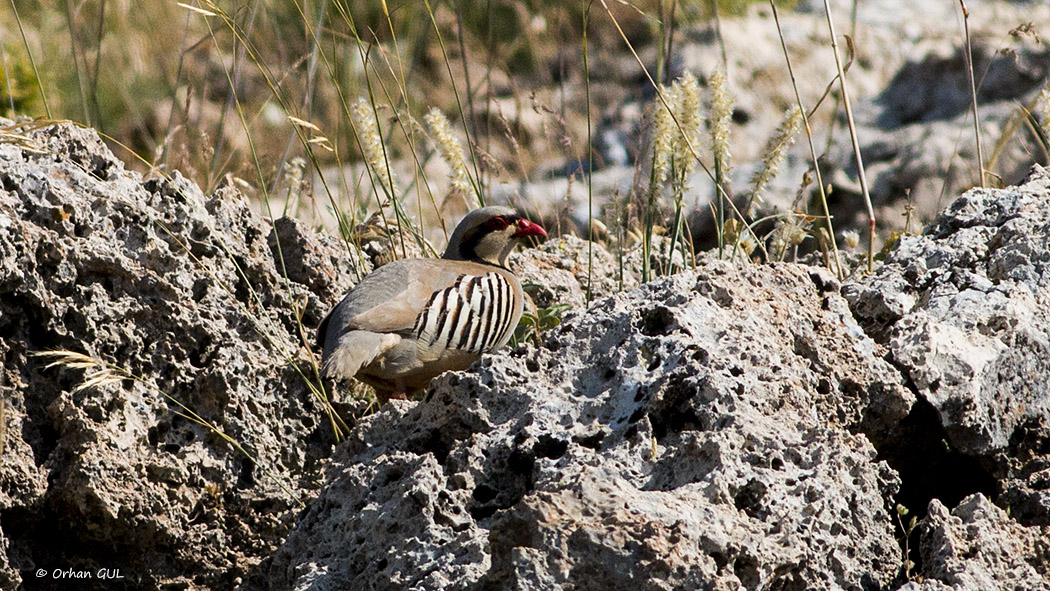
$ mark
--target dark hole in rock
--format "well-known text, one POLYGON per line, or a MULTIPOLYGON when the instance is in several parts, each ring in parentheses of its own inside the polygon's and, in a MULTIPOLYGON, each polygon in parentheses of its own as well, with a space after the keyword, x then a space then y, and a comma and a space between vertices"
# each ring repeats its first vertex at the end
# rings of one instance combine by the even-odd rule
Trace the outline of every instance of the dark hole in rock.
POLYGON ((672 311, 665 306, 660 306, 643 312, 639 328, 642 333, 648 336, 658 336, 667 335, 677 330, 679 326, 672 311))
POLYGON ((480 484, 473 491, 472 495, 475 500, 480 503, 487 503, 495 499, 497 492, 496 490, 486 485, 480 484))
POLYGON ((736 558, 733 564, 733 569, 734 573, 740 581, 743 587, 747 589, 757 589, 762 581, 762 576, 755 559, 745 556, 741 556, 736 558))
POLYGON ((629 418, 629 423, 634 423, 638 421, 646 415, 647 409, 643 407, 639 407, 633 412, 629 418))
POLYGON ((531 475, 535 461, 535 457, 530 453, 521 449, 516 449, 509 456, 507 462, 508 468, 514 473, 520 475, 531 475))
POLYGON ((764 520, 767 515, 767 513, 762 505, 767 489, 765 484, 755 479, 751 479, 739 490, 734 495, 734 503, 737 509, 743 511, 748 515, 757 519, 764 520))
MULTIPOLYGON (((809 273, 809 278, 819 292, 823 293, 832 292, 837 292, 840 286, 832 275, 820 272, 813 271, 809 273)), ((825 298, 825 303, 827 302, 827 298, 825 298)))
POLYGON ((477 522, 492 516, 498 509, 498 507, 491 505, 478 505, 470 508, 470 514, 477 522))
POLYGON ((452 448, 453 443, 451 435, 447 437, 438 429, 430 429, 425 436, 409 443, 406 448, 411 452, 420 454, 427 453, 432 453, 440 465, 444 465, 452 448))
POLYGON ((552 459, 557 459, 563 456, 567 450, 568 446, 568 441, 557 439, 548 435, 545 435, 540 438, 534 449, 536 456, 552 459))
POLYGON ((405 476, 404 471, 397 467, 390 467, 383 475, 379 483, 379 488, 385 487, 399 480, 405 476))
POLYGON ((587 448, 596 450, 600 448, 601 444, 605 437, 605 433, 601 431, 598 431, 590 435, 574 438, 574 441, 580 445, 587 448))
POLYGON ((241 469, 238 475, 237 488, 243 489, 252 487, 256 484, 255 477, 255 464, 251 461, 245 460, 242 464, 241 469))
POLYGON ((692 359, 704 365, 708 364, 709 357, 709 353, 703 349, 699 349, 692 355, 692 359))
POLYGON ((642 383, 638 388, 634 397, 634 402, 638 403, 643 401, 647 396, 649 392, 648 386, 642 383))
MULTIPOLYGON (((948 436, 941 424, 936 409, 921 396, 913 406, 908 416, 900 422, 894 436, 890 438, 877 449, 877 460, 884 460, 900 475, 901 486, 895 502, 909 509, 909 516, 901 519, 906 523, 912 515, 921 520, 925 515, 929 502, 935 497, 951 510, 964 498, 975 493, 982 493, 995 503, 997 495, 996 480, 980 464, 977 459, 951 448, 947 443, 948 436)), ((921 572, 917 533, 913 533, 909 546, 916 571, 921 572)), ((895 536, 903 542, 905 536, 897 523, 895 536)))

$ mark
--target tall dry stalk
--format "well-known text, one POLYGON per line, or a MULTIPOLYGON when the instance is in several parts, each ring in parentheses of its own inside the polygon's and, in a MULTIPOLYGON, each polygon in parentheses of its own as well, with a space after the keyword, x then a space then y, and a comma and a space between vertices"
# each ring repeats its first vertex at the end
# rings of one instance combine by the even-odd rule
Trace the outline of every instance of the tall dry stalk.
POLYGON ((588 209, 588 215, 587 284, 585 292, 585 301, 589 304, 592 298, 593 246, 594 242, 593 197, 593 170, 594 166, 593 157, 594 153, 591 106, 590 70, 589 66, 588 45, 589 10, 593 0, 582 0, 582 54, 584 73, 585 96, 587 128, 587 144, 588 164, 586 174, 588 209))
POLYGON ((32 67, 39 92, 44 106, 47 119, 53 119, 42 77, 40 75, 32 49, 25 33, 22 21, 18 13, 15 0, 10 0, 10 5, 16 21, 21 37, 32 67))
POLYGON ((710 78, 711 91, 710 130, 714 160, 714 179, 716 187, 715 204, 715 214, 718 237, 719 257, 723 257, 725 244, 724 229, 726 222, 726 203, 731 197, 731 193, 728 174, 730 169, 729 129, 732 113, 732 99, 728 89, 727 74, 719 67, 710 78))
POLYGON ((986 177, 981 139, 977 98, 970 33, 968 24, 969 14, 965 0, 960 0, 963 17, 965 44, 964 60, 967 70, 970 85, 971 97, 971 106, 973 113, 974 135, 975 133, 977 165, 980 177, 980 184, 981 188, 986 188, 986 177))
POLYGON ((845 279, 845 273, 839 258, 833 225, 828 204, 827 195, 820 170, 819 159, 815 146, 812 129, 807 111, 801 97, 781 26, 777 9, 774 2, 770 0, 770 4, 776 25, 792 86, 801 115, 809 147, 824 219, 827 235, 831 237, 831 256, 828 261, 834 261, 834 271, 840 280, 845 279))
MULTIPOLYGON (((836 38, 836 34, 829 4, 829 0, 824 0, 824 4, 829 30, 832 48, 841 92, 857 168, 859 180, 865 205, 867 210, 869 229, 869 235, 867 265, 868 273, 873 272, 875 229, 876 223, 873 208, 871 201, 861 152, 850 100, 836 38)), ((834 234, 830 233, 829 239, 834 247, 834 234)))

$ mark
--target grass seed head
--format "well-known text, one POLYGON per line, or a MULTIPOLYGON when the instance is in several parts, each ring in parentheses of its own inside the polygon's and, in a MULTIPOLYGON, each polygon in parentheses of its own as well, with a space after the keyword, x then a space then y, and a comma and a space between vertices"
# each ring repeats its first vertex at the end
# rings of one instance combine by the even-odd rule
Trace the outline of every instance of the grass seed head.
POLYGON ((801 110, 796 106, 785 113, 784 118, 774 134, 767 143, 763 152, 764 156, 762 166, 755 174, 752 179, 753 192, 753 200, 760 200, 762 192, 771 180, 777 176, 788 147, 793 143, 802 123, 802 117, 801 110))
POLYGON ((366 161, 377 179, 387 192, 389 197, 396 196, 396 187, 389 168, 386 149, 381 139, 372 106, 367 100, 361 97, 351 106, 351 115, 366 161))
POLYGON ((426 114, 424 118, 444 161, 451 167, 451 186, 450 193, 446 199, 460 198, 469 203, 472 187, 463 150, 459 141, 452 132, 450 123, 445 115, 437 108, 433 108, 426 114))
POLYGON ((670 109, 675 108, 678 102, 678 86, 662 87, 660 92, 664 99, 657 97, 654 102, 653 127, 653 181, 655 186, 660 186, 667 180, 677 132, 673 114, 670 109))
POLYGON ((701 124, 700 110, 700 91, 699 84, 695 76, 687 70, 676 82, 677 91, 677 116, 680 128, 675 136, 674 151, 676 162, 680 163, 679 173, 682 180, 695 170, 697 160, 694 154, 698 146, 698 141, 701 124))
POLYGON ((732 98, 729 92, 727 79, 725 73, 719 68, 711 77, 710 82, 712 95, 711 96, 710 129, 712 138, 713 152, 715 159, 723 173, 727 173, 730 168, 729 130, 732 113, 732 98))

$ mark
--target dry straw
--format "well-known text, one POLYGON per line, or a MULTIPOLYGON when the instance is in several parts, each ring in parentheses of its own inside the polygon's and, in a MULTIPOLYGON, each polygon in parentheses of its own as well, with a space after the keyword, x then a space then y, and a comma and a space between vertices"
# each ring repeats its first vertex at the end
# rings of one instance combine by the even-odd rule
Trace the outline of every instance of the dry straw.
POLYGON ((1039 115, 1040 128, 1045 138, 1050 139, 1050 83, 1048 83, 1041 91, 1037 101, 1036 108, 1039 115))

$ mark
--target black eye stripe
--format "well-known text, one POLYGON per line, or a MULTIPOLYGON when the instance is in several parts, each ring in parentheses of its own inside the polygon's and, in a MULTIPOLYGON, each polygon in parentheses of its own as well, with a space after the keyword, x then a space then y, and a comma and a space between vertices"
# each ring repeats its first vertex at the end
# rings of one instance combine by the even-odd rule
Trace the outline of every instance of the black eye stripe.
POLYGON ((523 217, 515 212, 492 217, 480 223, 475 227, 464 233, 458 250, 463 259, 470 260, 478 260, 477 249, 479 245, 486 237, 495 232, 504 232, 509 234, 508 228, 514 231, 518 231, 518 226, 523 217))

